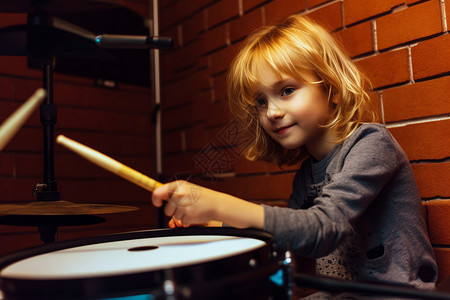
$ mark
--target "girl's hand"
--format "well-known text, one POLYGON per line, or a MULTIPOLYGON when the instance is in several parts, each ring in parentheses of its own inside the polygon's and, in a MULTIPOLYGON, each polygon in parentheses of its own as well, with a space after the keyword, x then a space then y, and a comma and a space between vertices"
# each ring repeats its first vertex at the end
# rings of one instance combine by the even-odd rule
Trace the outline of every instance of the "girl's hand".
POLYGON ((222 222, 234 227, 241 228, 246 228, 250 227, 262 229, 264 224, 264 211, 262 206, 219 192, 187 182, 183 180, 179 180, 162 185, 153 191, 152 198, 153 204, 157 207, 162 207, 163 201, 167 201, 164 211, 166 215, 173 218, 169 223, 170 228, 181 227, 188 227, 192 225, 203 224, 207 224, 207 226, 221 226, 222 222))
POLYGON ((222 193, 218 192, 181 180, 165 184, 155 190, 152 196, 152 201, 155 206, 160 207, 163 201, 167 201, 167 204, 164 210, 166 215, 173 217, 169 222, 169 227, 173 228, 178 227, 187 227, 196 224, 207 224, 210 220, 214 219, 219 204, 217 200, 221 197, 222 193))

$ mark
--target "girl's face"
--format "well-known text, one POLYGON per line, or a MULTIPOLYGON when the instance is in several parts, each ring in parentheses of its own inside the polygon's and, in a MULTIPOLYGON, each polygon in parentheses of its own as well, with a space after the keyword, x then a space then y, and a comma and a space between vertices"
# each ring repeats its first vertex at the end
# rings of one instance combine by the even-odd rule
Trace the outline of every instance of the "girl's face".
MULTIPOLYGON (((287 75, 275 73, 271 67, 266 66, 261 68, 260 77, 261 79, 259 87, 255 95, 257 101, 259 118, 261 124, 265 131, 277 142, 286 149, 295 149, 305 145, 311 155, 318 159, 322 159, 332 148, 334 144, 328 142, 329 133, 319 126, 325 124, 329 119, 328 93, 325 92, 321 84, 309 83, 305 83, 287 75)), ((308 73, 303 76, 306 82, 317 82, 318 80, 312 73, 308 73)))

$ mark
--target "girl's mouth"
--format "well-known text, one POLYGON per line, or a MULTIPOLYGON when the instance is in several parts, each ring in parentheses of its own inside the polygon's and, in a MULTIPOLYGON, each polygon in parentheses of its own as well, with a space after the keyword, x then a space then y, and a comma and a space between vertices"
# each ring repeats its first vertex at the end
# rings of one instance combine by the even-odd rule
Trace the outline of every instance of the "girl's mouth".
POLYGON ((272 131, 275 133, 280 135, 285 133, 285 131, 286 133, 288 129, 295 125, 296 124, 292 124, 290 125, 277 128, 274 130, 272 131))

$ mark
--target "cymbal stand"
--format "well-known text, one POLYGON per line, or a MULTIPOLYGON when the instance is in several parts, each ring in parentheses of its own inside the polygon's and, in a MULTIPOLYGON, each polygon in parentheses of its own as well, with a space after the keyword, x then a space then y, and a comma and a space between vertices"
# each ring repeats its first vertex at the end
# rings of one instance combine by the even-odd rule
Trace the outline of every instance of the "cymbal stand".
MULTIPOLYGON (((33 27, 50 23, 49 18, 44 12, 34 14, 29 14, 28 19, 29 32, 28 39, 28 49, 29 53, 28 60, 29 64, 41 65, 43 72, 43 88, 47 91, 47 95, 43 103, 40 108, 40 120, 43 126, 43 148, 44 160, 43 183, 36 185, 35 190, 37 193, 37 201, 60 201, 60 194, 57 190, 57 184, 55 179, 54 166, 54 127, 57 121, 57 108, 53 103, 53 62, 54 60, 52 48, 52 41, 48 37, 40 35, 33 31, 33 27)), ((43 225, 38 227, 41 239, 45 243, 54 242, 57 231, 57 226, 47 226, 43 225)))

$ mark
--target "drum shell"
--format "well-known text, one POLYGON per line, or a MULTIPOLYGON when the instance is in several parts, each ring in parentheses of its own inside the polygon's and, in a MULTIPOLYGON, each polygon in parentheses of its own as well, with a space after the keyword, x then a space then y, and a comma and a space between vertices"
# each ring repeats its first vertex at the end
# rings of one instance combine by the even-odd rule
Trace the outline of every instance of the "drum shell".
POLYGON ((220 235, 257 238, 265 242, 266 246, 253 251, 211 261, 172 268, 164 268, 154 271, 135 272, 128 274, 83 278, 50 280, 0 278, 0 288, 3 292, 6 300, 11 299, 94 299, 118 297, 146 294, 152 294, 155 299, 162 299, 166 297, 163 287, 166 280, 170 280, 176 284, 176 299, 225 299, 240 295, 246 294, 246 298, 262 299, 269 294, 269 276, 277 270, 278 265, 272 255, 272 239, 269 233, 257 230, 239 230, 231 228, 193 228, 181 229, 153 230, 118 234, 73 241, 60 242, 30 249, 0 259, 0 270, 9 265, 22 259, 59 250, 94 244, 158 237, 193 235, 220 235))

